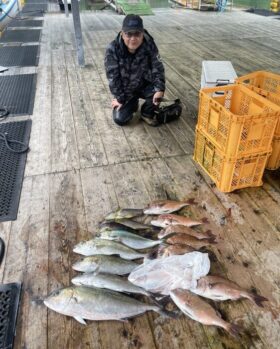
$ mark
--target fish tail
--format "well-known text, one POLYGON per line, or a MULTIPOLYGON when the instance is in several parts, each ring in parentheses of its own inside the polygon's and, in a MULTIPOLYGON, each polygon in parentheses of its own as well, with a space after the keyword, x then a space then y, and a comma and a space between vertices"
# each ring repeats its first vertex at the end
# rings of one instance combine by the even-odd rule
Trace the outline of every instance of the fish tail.
POLYGON ((157 246, 154 248, 149 252, 147 254, 145 258, 149 260, 152 260, 157 258, 158 256, 158 254, 160 246, 157 246))
POLYGON ((214 236, 211 237, 206 239, 209 243, 213 244, 217 244, 216 237, 214 236))
POLYGON ((254 302, 257 306, 262 307, 263 307, 265 306, 261 303, 269 300, 268 299, 260 295, 252 293, 249 293, 248 296, 249 299, 254 302))
POLYGON ((171 311, 161 308, 160 307, 157 311, 159 314, 165 317, 176 319, 182 314, 178 311, 171 311))
POLYGON ((150 295, 150 296, 154 303, 158 305, 161 308, 165 307, 170 301, 170 296, 168 295, 154 294, 154 293, 150 295))
POLYGON ((212 237, 216 238, 216 235, 211 232, 213 231, 209 230, 208 230, 204 233, 206 234, 210 237, 208 238, 212 238, 212 237))
POLYGON ((201 221, 203 222, 201 223, 208 224, 210 223, 207 217, 203 217, 201 221))
POLYGON ((225 330, 231 335, 236 338, 238 338, 240 335, 241 327, 238 325, 229 323, 225 326, 225 330))
POLYGON ((195 200, 194 198, 191 198, 185 201, 185 202, 190 205, 197 205, 198 204, 195 200))

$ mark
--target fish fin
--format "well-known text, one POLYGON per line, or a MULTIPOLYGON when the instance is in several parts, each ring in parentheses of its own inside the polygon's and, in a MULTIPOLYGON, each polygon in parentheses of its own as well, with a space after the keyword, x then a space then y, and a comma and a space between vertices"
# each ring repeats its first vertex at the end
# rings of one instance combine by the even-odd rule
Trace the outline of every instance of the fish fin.
POLYGON ((207 217, 203 217, 201 221, 203 222, 201 223, 208 224, 210 223, 207 217))
POLYGON ((254 302, 255 302, 256 305, 260 307, 264 307, 264 304, 263 306, 262 302, 269 301, 268 299, 264 297, 257 294, 252 293, 248 294, 250 295, 250 299, 254 302))
POLYGON ((228 324, 227 328, 226 329, 230 335, 231 335, 236 338, 239 338, 240 336, 240 332, 242 329, 239 325, 233 324, 228 324))
POLYGON ((118 321, 125 323, 129 323, 129 320, 126 318, 122 319, 118 319, 118 321))
POLYGON ((209 288, 211 289, 217 285, 221 284, 225 284, 222 282, 212 282, 214 283, 209 283, 209 288))
POLYGON ((84 325, 87 325, 86 321, 80 316, 75 316, 74 319, 80 323, 84 325))

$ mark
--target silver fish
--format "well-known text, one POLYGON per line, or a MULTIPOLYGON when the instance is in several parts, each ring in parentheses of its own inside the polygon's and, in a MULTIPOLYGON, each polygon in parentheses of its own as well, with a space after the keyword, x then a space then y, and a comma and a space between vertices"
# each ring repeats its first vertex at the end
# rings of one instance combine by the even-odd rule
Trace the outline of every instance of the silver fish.
POLYGON ((149 292, 133 284, 123 277, 115 275, 105 274, 86 273, 86 274, 79 275, 73 278, 72 281, 73 284, 79 286, 85 286, 92 287, 109 289, 114 291, 130 293, 139 294, 150 296, 149 292))
POLYGON ((147 255, 143 254, 137 252, 132 249, 117 242, 95 238, 87 241, 83 241, 74 246, 73 252, 87 256, 98 255, 102 254, 103 255, 118 255, 122 258, 132 260, 132 259, 143 258, 147 255))
POLYGON ((262 302, 269 300, 264 297, 247 291, 241 288, 241 287, 230 280, 224 278, 219 276, 212 276, 208 275, 199 279, 197 283, 197 287, 191 290, 192 292, 197 294, 203 297, 218 301, 231 300, 236 300, 242 298, 246 298, 258 305, 258 306, 263 307, 262 302))
POLYGON ((186 201, 161 200, 157 200, 150 203, 147 207, 143 209, 144 214, 154 215, 158 215, 170 213, 175 212, 183 208, 184 207, 194 203, 194 199, 190 199, 186 201))
POLYGON ((137 267, 140 265, 132 261, 123 259, 119 257, 114 256, 102 255, 98 255, 96 256, 90 256, 83 259, 77 262, 72 266, 74 270, 88 273, 92 272, 99 273, 97 272, 104 273, 115 274, 120 275, 124 275, 128 274, 137 267))
POLYGON ((128 296, 120 293, 109 290, 94 288, 80 286, 78 287, 74 286, 54 291, 44 300, 44 304, 49 308, 57 312, 75 318, 79 323, 86 324, 85 319, 101 321, 104 320, 121 320, 142 314, 148 311, 152 310, 162 314, 163 312, 158 306, 146 304, 128 296))
POLYGON ((121 231, 134 232, 134 229, 128 227, 120 223, 111 221, 104 221, 99 224, 99 231, 100 233, 106 231, 121 231))
POLYGON ((110 213, 106 215, 105 220, 111 220, 126 219, 135 217, 143 215, 143 210, 141 209, 132 209, 129 208, 125 209, 119 209, 110 213))
POLYGON ((144 249, 152 247, 158 245, 163 241, 159 240, 151 240, 135 234, 123 231, 105 231, 100 234, 101 239, 106 239, 115 241, 120 242, 129 247, 136 249, 144 249))
POLYGON ((181 289, 171 290, 170 295, 175 304, 182 310, 182 312, 192 319, 201 323, 205 325, 212 325, 216 326, 221 327, 231 334, 232 336, 236 337, 238 336, 239 328, 237 325, 229 323, 222 319, 220 314, 211 306, 203 300, 196 295, 186 290, 181 289))
POLYGON ((134 220, 128 219, 122 219, 117 222, 128 227, 134 230, 150 231, 154 231, 154 227, 151 226, 151 225, 140 223, 134 220))

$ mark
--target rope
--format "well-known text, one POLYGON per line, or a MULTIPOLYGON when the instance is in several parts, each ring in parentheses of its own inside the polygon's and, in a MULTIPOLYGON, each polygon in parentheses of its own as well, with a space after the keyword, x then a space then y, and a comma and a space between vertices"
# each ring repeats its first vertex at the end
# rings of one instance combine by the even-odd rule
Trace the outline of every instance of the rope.
POLYGON ((10 151, 14 153, 20 154, 28 151, 29 150, 29 146, 23 142, 12 139, 8 139, 6 134, 1 132, 0 133, 0 142, 1 140, 5 142, 6 148, 10 151), (22 146, 23 147, 21 150, 17 150, 13 149, 10 145, 12 144, 18 144, 22 146))
POLYGON ((7 117, 9 113, 8 109, 4 107, 0 107, 0 121, 1 121, 7 118, 7 117))

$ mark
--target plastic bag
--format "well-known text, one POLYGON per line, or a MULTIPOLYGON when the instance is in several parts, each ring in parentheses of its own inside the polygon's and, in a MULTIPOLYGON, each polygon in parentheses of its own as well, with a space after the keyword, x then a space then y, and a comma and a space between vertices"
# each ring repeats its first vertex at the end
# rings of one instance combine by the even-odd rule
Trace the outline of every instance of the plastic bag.
POLYGON ((171 290, 178 288, 188 289, 192 288, 196 288, 198 279, 208 274, 210 269, 210 261, 207 253, 192 252, 181 255, 176 255, 164 258, 165 259, 159 259, 148 261, 138 267, 131 272, 128 278, 130 282, 145 289, 150 292, 168 295, 171 290))

